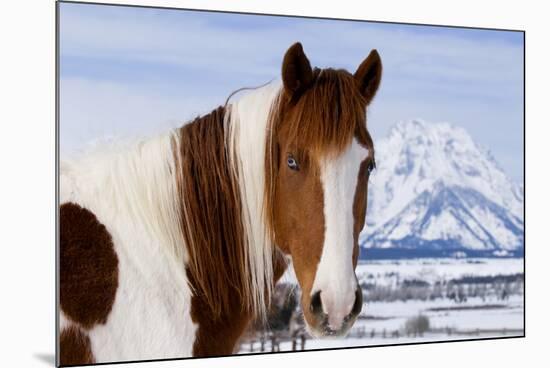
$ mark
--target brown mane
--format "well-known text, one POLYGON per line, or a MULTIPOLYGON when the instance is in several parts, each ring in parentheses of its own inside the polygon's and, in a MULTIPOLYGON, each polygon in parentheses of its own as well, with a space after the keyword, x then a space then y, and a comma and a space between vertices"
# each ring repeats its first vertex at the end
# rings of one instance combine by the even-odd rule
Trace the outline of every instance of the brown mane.
POLYGON ((187 270, 192 279, 195 294, 206 301, 215 316, 220 316, 236 294, 243 302, 243 309, 248 308, 247 302, 250 292, 246 278, 245 267, 246 254, 243 246, 244 238, 243 225, 241 219, 241 202, 236 180, 231 170, 226 156, 224 132, 223 126, 225 111, 224 107, 219 107, 209 114, 198 118, 178 130, 175 149, 177 183, 182 215, 182 228, 189 255, 187 270))

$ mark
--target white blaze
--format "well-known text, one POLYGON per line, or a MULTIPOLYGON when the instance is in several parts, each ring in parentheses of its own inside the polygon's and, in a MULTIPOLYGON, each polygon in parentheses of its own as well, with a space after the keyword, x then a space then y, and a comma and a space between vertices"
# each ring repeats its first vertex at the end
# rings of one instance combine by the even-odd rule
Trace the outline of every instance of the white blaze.
POLYGON ((357 143, 355 138, 350 146, 341 156, 325 159, 320 163, 321 179, 324 195, 325 238, 321 257, 317 270, 311 293, 320 292, 323 310, 328 316, 328 322, 330 327, 335 330, 340 329, 344 318, 350 313, 355 301, 355 291, 358 286, 353 267, 352 257, 354 244, 353 231, 354 227, 353 204, 361 162, 368 156, 368 150, 357 143))

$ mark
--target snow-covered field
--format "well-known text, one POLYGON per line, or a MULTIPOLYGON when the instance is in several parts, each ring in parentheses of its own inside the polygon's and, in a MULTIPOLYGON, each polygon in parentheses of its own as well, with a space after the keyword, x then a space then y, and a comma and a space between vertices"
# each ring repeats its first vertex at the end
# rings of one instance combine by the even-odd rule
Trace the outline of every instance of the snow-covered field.
MULTIPOLYGON (((469 297, 465 302, 459 303, 447 298, 440 298, 433 300, 413 300, 388 302, 384 301, 365 303, 361 314, 372 318, 356 322, 356 326, 363 326, 368 329, 381 329, 394 330, 402 328, 407 318, 421 314, 427 316, 430 321, 430 327, 435 329, 448 328, 459 330, 500 330, 504 329, 513 330, 523 330, 523 294, 511 295, 505 300, 489 293, 485 298, 477 297, 469 297)), ((394 285, 405 280, 421 280, 432 285, 438 282, 442 283, 470 276, 474 277, 523 274, 523 259, 518 258, 492 259, 419 259, 396 261, 372 261, 359 264, 357 268, 357 275, 359 280, 378 285, 394 285)))
POLYGON ((421 314, 427 316, 430 321, 430 327, 435 329, 452 328, 458 330, 501 330, 505 329, 512 330, 523 330, 523 296, 514 295, 504 302, 489 298, 484 302, 477 298, 471 298, 467 302, 458 304, 450 299, 440 299, 433 301, 415 301, 377 302, 365 304, 362 312, 377 319, 358 320, 353 328, 364 326, 368 332, 373 329, 379 331, 385 329, 389 331, 402 329, 406 321, 409 317, 421 314))
POLYGON ((466 276, 486 276, 507 275, 523 273, 523 258, 466 258, 460 259, 444 258, 436 259, 424 258, 422 259, 398 260, 384 260, 368 261, 359 263, 356 269, 356 273, 359 281, 368 281, 374 279, 378 284, 395 282, 397 280, 415 279, 425 281, 431 283, 458 278, 466 276))
MULTIPOLYGON (((523 287, 519 288, 503 299, 499 293, 494 293, 493 284, 483 296, 469 296, 466 300, 459 302, 446 297, 422 300, 414 299, 390 301, 368 301, 364 303, 362 312, 351 331, 349 337, 341 339, 306 339, 306 349, 314 349, 361 346, 396 344, 411 342, 440 341, 505 336, 523 336, 524 323, 523 287), (418 315, 428 316, 430 328, 423 336, 406 336, 405 325, 407 320, 418 315)), ((420 280, 432 286, 437 283, 443 284, 465 277, 473 277, 502 276, 523 274, 523 259, 513 258, 498 259, 489 258, 485 259, 416 259, 395 261, 391 260, 368 261, 358 264, 357 275, 360 283, 397 289, 405 280, 420 280)), ((281 341, 279 347, 280 351, 291 350, 292 343, 288 341, 281 341)), ((250 353, 250 342, 241 346, 241 353, 250 353)), ((259 351, 259 343, 254 343, 252 348, 259 351)), ((284 279, 293 280, 291 274, 284 279)), ((265 347, 270 352, 270 347, 265 347)))

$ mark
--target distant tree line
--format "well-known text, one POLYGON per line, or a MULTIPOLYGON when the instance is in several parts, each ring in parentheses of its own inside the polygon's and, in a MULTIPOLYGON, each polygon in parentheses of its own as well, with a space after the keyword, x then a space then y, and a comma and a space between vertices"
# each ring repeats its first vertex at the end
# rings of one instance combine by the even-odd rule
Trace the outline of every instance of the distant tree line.
POLYGON ((491 297, 500 300, 506 300, 512 295, 523 295, 524 285, 524 278, 523 274, 514 274, 512 275, 478 276, 466 276, 459 278, 448 280, 437 281, 432 284, 424 280, 416 279, 410 279, 400 280, 397 276, 395 282, 391 283, 378 284, 374 278, 369 278, 361 284, 364 294, 364 300, 368 302, 375 302, 384 301, 388 302, 414 300, 434 300, 444 298, 453 300, 458 303, 466 302, 470 298, 480 298, 484 300, 491 297))

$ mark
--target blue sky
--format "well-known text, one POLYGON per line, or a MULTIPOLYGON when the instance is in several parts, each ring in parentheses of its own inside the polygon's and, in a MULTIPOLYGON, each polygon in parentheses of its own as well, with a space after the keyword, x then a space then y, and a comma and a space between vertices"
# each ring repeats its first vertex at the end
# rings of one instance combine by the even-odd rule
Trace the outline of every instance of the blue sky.
POLYGON ((493 31, 361 22, 231 14, 60 3, 60 132, 62 153, 80 149, 90 142, 110 138, 148 135, 174 127, 223 103, 232 91, 244 86, 255 86, 279 77, 281 60, 287 48, 296 41, 301 41, 313 66, 345 68, 352 72, 374 47, 380 52, 384 66, 384 75, 380 90, 368 113, 369 129, 375 139, 385 136, 392 125, 398 121, 420 118, 429 122, 447 122, 462 126, 481 144, 489 148, 504 170, 517 181, 523 180, 523 34, 518 32, 493 31))

